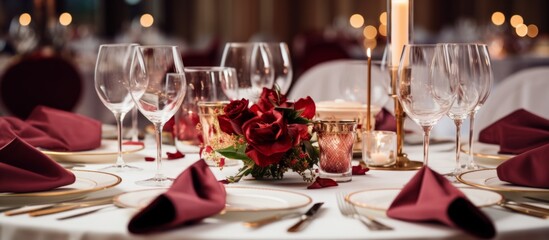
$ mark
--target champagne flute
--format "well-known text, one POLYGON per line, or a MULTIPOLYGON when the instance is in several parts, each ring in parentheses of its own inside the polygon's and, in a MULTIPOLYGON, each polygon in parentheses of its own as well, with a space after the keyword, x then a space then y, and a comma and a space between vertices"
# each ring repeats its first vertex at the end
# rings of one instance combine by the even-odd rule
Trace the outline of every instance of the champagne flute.
POLYGON ((130 93, 140 112, 149 120, 153 123, 155 130, 157 153, 156 161, 157 165, 155 177, 135 182, 139 185, 165 187, 171 185, 174 179, 166 177, 162 171, 162 130, 163 126, 175 113, 179 108, 185 96, 186 84, 186 79, 183 69, 183 65, 178 48, 175 46, 139 46, 136 50, 132 62, 130 74, 130 93))
POLYGON ((470 123, 468 144, 469 154, 468 160, 467 169, 478 169, 478 166, 474 160, 473 140, 474 134, 474 122, 475 116, 478 111, 483 105, 487 99, 490 94, 491 89, 493 82, 493 76, 490 57, 488 50, 487 44, 477 44, 480 60, 480 74, 478 84, 479 96, 479 100, 472 111, 469 113, 470 123))
POLYGON ((410 44, 404 46, 398 70, 397 95, 403 109, 412 120, 422 127, 424 133, 423 150, 423 164, 428 167, 429 134, 431 130, 441 117, 445 115, 451 107, 456 95, 456 83, 455 78, 451 76, 450 68, 444 58, 441 47, 436 45, 422 45, 410 44))
POLYGON ((455 122, 456 130, 455 155, 456 164, 453 172, 445 175, 447 176, 455 177, 460 174, 465 167, 467 163, 462 163, 460 151, 461 137, 461 127, 462 123, 467 117, 477 104, 479 99, 479 88, 478 86, 480 74, 480 60, 478 49, 476 44, 441 44, 445 58, 452 68, 453 75, 458 82, 456 98, 452 106, 446 115, 455 122))
POLYGON ((102 170, 110 171, 142 170, 140 168, 134 167, 126 164, 122 155, 122 132, 123 120, 127 112, 134 107, 134 102, 130 95, 128 83, 129 70, 132 54, 136 44, 105 44, 100 46, 95 69, 95 89, 100 99, 103 103, 115 116, 117 124, 117 129, 118 151, 116 163, 102 170))
POLYGON ((266 43, 272 56, 272 63, 274 70, 274 83, 279 87, 281 94, 286 94, 291 86, 293 73, 291 61, 291 58, 287 44, 283 42, 278 42, 274 43, 266 43))
POLYGON ((272 88, 274 81, 274 69, 272 63, 272 57, 266 43, 241 43, 231 42, 226 44, 224 50, 220 66, 225 67, 233 67, 237 72, 237 77, 239 85, 239 96, 248 99, 251 104, 257 102, 263 88, 272 88))

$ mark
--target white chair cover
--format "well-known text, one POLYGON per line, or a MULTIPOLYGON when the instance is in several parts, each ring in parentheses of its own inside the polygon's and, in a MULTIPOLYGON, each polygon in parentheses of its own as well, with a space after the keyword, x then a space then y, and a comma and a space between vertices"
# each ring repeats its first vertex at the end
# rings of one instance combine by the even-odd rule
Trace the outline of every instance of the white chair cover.
POLYGON ((479 111, 475 120, 475 128, 476 136, 478 136, 478 132, 492 123, 501 118, 518 109, 523 108, 542 117, 549 118, 549 66, 545 67, 539 67, 526 69, 509 76, 496 87, 492 91, 484 106, 479 111))

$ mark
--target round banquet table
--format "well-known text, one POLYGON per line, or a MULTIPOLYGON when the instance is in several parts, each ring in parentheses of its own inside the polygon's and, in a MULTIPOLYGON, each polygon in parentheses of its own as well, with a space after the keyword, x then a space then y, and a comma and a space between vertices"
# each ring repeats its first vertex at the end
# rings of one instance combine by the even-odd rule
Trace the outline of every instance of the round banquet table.
MULTIPOLYGON (((0 214, 0 240, 23 239, 27 240, 38 239, 200 239, 428 239, 439 239, 443 238, 464 239, 473 237, 460 231, 439 224, 429 223, 411 223, 388 218, 381 216, 379 220, 391 226, 396 230, 374 232, 367 229, 360 221, 342 216, 337 206, 336 194, 341 192, 346 193, 367 189, 386 188, 401 188, 417 171, 389 171, 371 170, 362 176, 353 176, 352 182, 340 183, 337 187, 309 190, 298 174, 287 173, 284 179, 274 181, 245 179, 233 185, 240 186, 249 186, 280 189, 306 194, 312 198, 314 202, 326 202, 308 227, 297 233, 289 233, 285 230, 298 220, 294 218, 282 220, 257 229, 250 229, 243 226, 241 219, 216 216, 206 219, 199 223, 152 235, 133 235, 128 232, 127 225, 132 215, 136 213, 137 209, 109 207, 93 214, 61 221, 56 218, 74 214, 83 209, 39 217, 31 217, 27 215, 7 216, 0 214)), ((493 220, 496 227, 498 239, 546 239, 549 235, 549 219, 541 219, 510 212, 499 207, 494 206, 481 209, 493 220)), ((155 144, 147 138, 145 150, 125 156, 132 165, 143 167, 143 172, 115 173, 123 179, 121 183, 113 188, 88 194, 88 198, 112 195, 147 188, 136 185, 135 181, 154 176, 155 163, 143 161, 145 156, 155 156, 155 144)), ((454 166, 452 144, 431 145, 430 163, 432 168, 442 173, 449 172, 454 166)), ((197 153, 187 153, 184 158, 175 160, 163 160, 163 167, 168 176, 175 177, 199 158, 197 153)), ((210 167, 219 180, 233 174, 239 167, 230 166, 221 170, 215 167, 210 167)), ((421 159, 422 147, 418 146, 405 146, 405 150, 412 159, 421 159)), ((87 164, 75 169, 97 170, 108 165, 104 164, 87 164)), ((164 152, 175 152, 174 146, 164 146, 164 152)))

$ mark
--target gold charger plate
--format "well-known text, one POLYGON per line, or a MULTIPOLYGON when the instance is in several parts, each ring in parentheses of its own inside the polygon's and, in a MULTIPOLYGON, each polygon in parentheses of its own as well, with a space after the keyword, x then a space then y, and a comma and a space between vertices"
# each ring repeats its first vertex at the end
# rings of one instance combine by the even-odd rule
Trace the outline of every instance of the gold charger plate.
MULTIPOLYGON (((39 150, 53 159, 57 161, 63 162, 86 163, 100 163, 115 162, 118 152, 118 144, 117 140, 110 140, 102 139, 101 146, 95 149, 86 151, 77 151, 69 152, 55 151, 43 149, 39 150)), ((146 147, 143 145, 122 145, 123 154, 135 153, 142 150, 146 147)))
POLYGON ((457 180, 463 183, 471 186, 494 191, 507 192, 549 192, 549 189, 538 188, 516 185, 503 181, 498 178, 496 169, 483 169, 479 170, 474 170, 463 173, 457 176, 457 180))
MULTIPOLYGON (((516 155, 506 154, 500 154, 498 153, 499 149, 499 145, 494 144, 480 143, 482 142, 475 141, 473 146, 474 152, 473 151, 473 156, 480 158, 485 158, 490 159, 501 160, 503 161, 511 158, 515 156, 516 155)), ((460 149, 464 153, 469 154, 468 144, 462 144, 460 149)))
POLYGON ((75 182, 71 184, 47 191, 23 193, 0 193, 0 205, 25 205, 58 202, 82 197, 90 193, 114 187, 119 184, 122 180, 119 176, 109 173, 96 171, 80 170, 72 170, 76 178, 75 182))

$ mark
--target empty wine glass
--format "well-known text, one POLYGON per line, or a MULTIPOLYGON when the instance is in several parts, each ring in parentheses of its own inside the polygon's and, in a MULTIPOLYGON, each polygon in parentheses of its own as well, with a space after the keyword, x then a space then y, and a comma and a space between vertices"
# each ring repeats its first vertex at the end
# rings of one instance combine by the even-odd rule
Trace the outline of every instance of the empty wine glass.
POLYGON ((225 46, 220 66, 226 67, 233 67, 237 72, 237 76, 239 84, 239 93, 240 97, 248 99, 252 103, 256 103, 264 87, 268 88, 272 88, 274 81, 274 69, 272 63, 272 57, 266 43, 241 43, 229 42, 225 46))
POLYGON ((137 185, 154 186, 169 186, 173 182, 173 178, 169 178, 164 175, 161 168, 162 142, 162 130, 163 126, 175 113, 179 108, 185 96, 186 82, 182 61, 177 46, 139 46, 136 50, 132 62, 130 74, 130 90, 132 97, 142 114, 154 124, 157 149, 157 158, 156 156, 157 167, 155 176, 149 179, 137 181, 137 185))
POLYGON ((95 69, 95 89, 100 99, 107 108, 112 111, 116 119, 117 125, 117 129, 118 151, 116 163, 102 170, 110 171, 140 170, 139 168, 127 165, 124 160, 122 154, 122 132, 123 120, 127 112, 134 107, 134 102, 130 95, 128 83, 132 53, 137 44, 106 44, 100 46, 95 69))
POLYGON ((434 45, 421 45, 411 44, 404 46, 398 70, 397 94, 404 111, 415 122, 422 127, 424 132, 423 153, 423 162, 426 167, 428 163, 429 136, 431 130, 441 117, 445 115, 451 107, 456 95, 456 85, 455 78, 450 76, 450 70, 442 54, 440 46, 434 45))
POLYGON ((473 139, 474 135, 474 122, 475 116, 478 111, 483 105, 487 99, 490 94, 491 89, 493 82, 493 75, 492 71, 490 55, 489 56, 488 48, 486 44, 477 44, 478 51, 480 59, 480 75, 478 79, 477 86, 479 93, 479 100, 472 111, 469 114, 470 121, 468 145, 469 153, 467 169, 478 169, 478 165, 474 161, 473 139))
POLYGON ((479 99, 479 84, 478 86, 480 75, 480 60, 478 49, 476 44, 442 44, 443 52, 446 60, 447 60, 452 72, 452 76, 455 77, 458 83, 457 88, 456 98, 447 114, 449 118, 454 121, 456 128, 455 157, 456 164, 453 172, 445 175, 454 177, 460 174, 467 164, 463 163, 460 157, 461 131, 461 127, 462 123, 467 117, 477 104, 479 99))
POLYGON ((291 61, 291 58, 287 44, 283 42, 277 42, 275 43, 267 43, 267 47, 268 47, 272 57, 272 63, 274 70, 274 82, 279 88, 282 94, 286 94, 291 86, 293 73, 291 61))

